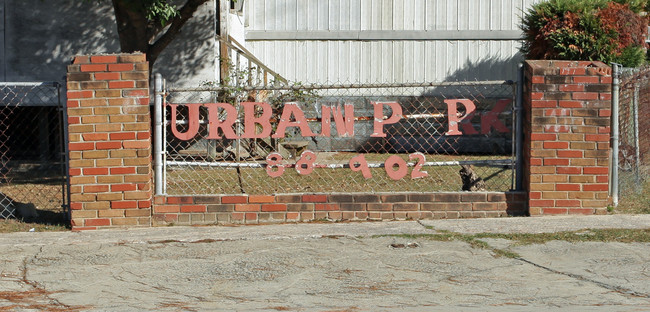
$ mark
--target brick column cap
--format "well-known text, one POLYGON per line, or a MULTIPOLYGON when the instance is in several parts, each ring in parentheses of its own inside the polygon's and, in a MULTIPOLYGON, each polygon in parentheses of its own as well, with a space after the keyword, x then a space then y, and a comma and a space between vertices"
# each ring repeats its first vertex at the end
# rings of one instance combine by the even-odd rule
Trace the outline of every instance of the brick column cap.
POLYGON ((86 55, 77 55, 73 57, 72 64, 89 64, 93 63, 97 64, 118 63, 139 63, 146 62, 146 54, 138 52, 132 53, 109 53, 86 55))
POLYGON ((529 71, 534 75, 576 75, 599 76, 611 76, 612 72, 611 67, 600 61, 578 61, 556 60, 526 60, 525 65, 529 71))

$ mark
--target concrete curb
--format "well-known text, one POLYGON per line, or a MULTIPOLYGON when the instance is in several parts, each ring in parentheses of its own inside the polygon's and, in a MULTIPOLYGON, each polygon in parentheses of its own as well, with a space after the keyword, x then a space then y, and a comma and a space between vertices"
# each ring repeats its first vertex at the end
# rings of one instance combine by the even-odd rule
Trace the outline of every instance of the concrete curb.
POLYGON ((575 231, 588 228, 595 229, 615 228, 636 229, 650 229, 650 215, 605 215, 603 216, 563 216, 463 219, 408 221, 329 223, 307 223, 264 225, 181 227, 135 228, 90 231, 82 232, 47 232, 9 233, 0 235, 0 245, 40 245, 63 244, 112 243, 142 243, 173 240, 187 242, 193 242, 201 240, 261 240, 284 239, 305 239, 332 236, 363 237, 386 234, 414 234, 433 233, 437 230, 442 230, 460 233, 548 233, 566 231, 575 231))

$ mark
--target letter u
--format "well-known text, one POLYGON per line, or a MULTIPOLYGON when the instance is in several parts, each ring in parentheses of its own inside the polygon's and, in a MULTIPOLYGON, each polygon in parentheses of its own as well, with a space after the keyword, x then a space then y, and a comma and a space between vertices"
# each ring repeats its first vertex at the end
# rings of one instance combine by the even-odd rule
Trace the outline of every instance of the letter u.
POLYGON ((189 140, 193 138, 197 135, 199 128, 199 112, 200 104, 189 104, 184 106, 188 107, 189 114, 188 119, 188 127, 187 131, 183 133, 178 131, 176 122, 177 104, 168 104, 172 110, 170 110, 171 116, 171 129, 174 136, 179 139, 185 141, 189 140))

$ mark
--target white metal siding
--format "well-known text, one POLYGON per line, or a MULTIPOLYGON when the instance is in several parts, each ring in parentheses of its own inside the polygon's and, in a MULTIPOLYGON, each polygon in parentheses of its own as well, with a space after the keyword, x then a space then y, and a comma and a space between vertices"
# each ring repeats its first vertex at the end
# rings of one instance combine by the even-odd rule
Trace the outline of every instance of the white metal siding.
POLYGON ((335 82, 402 82, 460 80, 515 79, 516 65, 521 59, 517 53, 520 42, 507 34, 518 33, 518 23, 523 11, 539 0, 247 0, 247 34, 255 34, 255 39, 245 42, 251 51, 271 68, 290 80, 312 83, 335 82), (447 40, 409 40, 407 36, 442 38, 447 40), (290 40, 292 34, 297 34, 302 38, 311 36, 316 40, 290 40), (465 36, 463 41, 447 37, 455 35, 465 36), (482 40, 484 34, 492 34, 492 40, 482 40), (335 40, 341 36, 348 40, 335 40), (357 40, 362 37, 369 40, 357 40), (499 40, 502 33, 505 37, 499 40))

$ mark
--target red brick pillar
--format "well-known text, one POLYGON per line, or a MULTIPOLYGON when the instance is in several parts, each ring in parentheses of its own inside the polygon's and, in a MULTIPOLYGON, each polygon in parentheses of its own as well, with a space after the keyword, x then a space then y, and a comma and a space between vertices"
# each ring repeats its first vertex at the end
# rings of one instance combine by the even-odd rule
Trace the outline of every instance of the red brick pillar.
POLYGON ((149 74, 148 64, 144 54, 117 54, 113 55, 79 56, 75 57, 72 65, 68 65, 67 84, 67 107, 69 130, 71 212, 73 229, 81 230, 123 226, 151 226, 152 185, 151 152, 151 135, 148 80, 149 74))
POLYGON ((529 193, 529 210, 531 215, 566 214, 602 214, 606 212, 608 193, 608 180, 611 98, 611 68, 600 62, 568 61, 526 61, 526 84, 524 104, 526 120, 524 132, 525 136, 525 184, 529 193))

